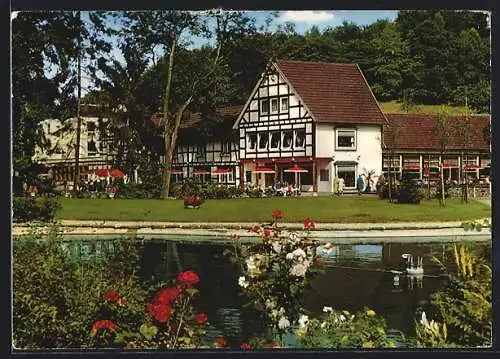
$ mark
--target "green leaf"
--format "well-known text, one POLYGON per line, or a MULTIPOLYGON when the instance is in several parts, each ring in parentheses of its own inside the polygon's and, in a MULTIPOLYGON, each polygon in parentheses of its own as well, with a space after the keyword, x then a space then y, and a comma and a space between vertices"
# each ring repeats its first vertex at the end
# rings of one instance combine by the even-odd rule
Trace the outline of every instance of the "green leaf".
POLYGON ((195 288, 187 288, 186 291, 187 294, 191 296, 193 296, 199 292, 199 290, 195 288))
POLYGON ((149 326, 145 323, 140 326, 140 332, 146 339, 150 340, 157 334, 158 330, 158 329, 155 325, 149 326))

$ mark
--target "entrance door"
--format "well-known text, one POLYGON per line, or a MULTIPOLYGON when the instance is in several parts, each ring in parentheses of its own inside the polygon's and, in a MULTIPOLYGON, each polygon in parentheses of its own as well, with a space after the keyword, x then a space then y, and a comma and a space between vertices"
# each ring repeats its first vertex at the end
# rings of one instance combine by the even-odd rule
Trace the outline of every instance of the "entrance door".
POLYGON ((351 165, 337 165, 337 176, 344 179, 345 188, 355 188, 356 172, 356 167, 351 165))

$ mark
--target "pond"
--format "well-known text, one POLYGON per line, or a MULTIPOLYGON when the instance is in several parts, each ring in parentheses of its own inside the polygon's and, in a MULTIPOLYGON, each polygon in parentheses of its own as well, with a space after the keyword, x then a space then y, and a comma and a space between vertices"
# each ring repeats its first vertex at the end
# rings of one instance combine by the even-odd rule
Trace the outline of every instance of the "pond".
MULTIPOLYGON (((415 315, 428 304, 432 293, 446 284, 446 279, 440 275, 439 266, 432 261, 432 256, 442 259, 446 250, 450 248, 451 243, 421 243, 395 242, 393 238, 390 243, 366 244, 337 244, 331 254, 323 259, 325 273, 315 278, 312 289, 305 296, 305 306, 313 316, 322 314, 323 307, 328 306, 338 309, 346 309, 353 312, 369 307, 385 318, 390 331, 401 331, 407 336, 413 336, 415 315), (393 274, 392 270, 404 270, 402 256, 405 252, 423 258, 424 275, 419 277, 393 274)), ((157 239, 136 239, 132 242, 140 255, 140 276, 145 282, 156 283, 175 278, 180 270, 193 270, 200 275, 200 296, 197 302, 197 309, 208 314, 210 325, 207 340, 222 336, 232 343, 239 343, 255 336, 264 334, 266 330, 251 307, 245 307, 246 300, 241 294, 237 281, 238 275, 223 253, 228 244, 215 243, 204 240, 197 241, 192 238, 188 241, 157 239)), ((71 255, 81 259, 91 257, 99 253, 113 250, 113 246, 119 245, 123 239, 79 240, 66 241, 66 248, 71 255)), ((474 242, 475 247, 484 247, 487 258, 491 262, 491 243, 487 242, 474 242)))

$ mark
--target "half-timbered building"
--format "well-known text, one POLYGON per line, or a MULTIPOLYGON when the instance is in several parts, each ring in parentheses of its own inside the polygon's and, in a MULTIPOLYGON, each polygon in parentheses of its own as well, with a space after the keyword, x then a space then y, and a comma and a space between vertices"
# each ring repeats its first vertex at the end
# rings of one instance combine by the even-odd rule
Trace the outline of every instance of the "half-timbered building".
MULTIPOLYGON (((216 108, 213 118, 207 118, 198 113, 191 114, 180 126, 177 143, 173 153, 171 174, 173 183, 182 181, 187 178, 193 178, 201 182, 211 182, 235 186, 239 184, 239 153, 235 133, 232 128, 235 118, 241 110, 241 106, 216 108)), ((161 125, 163 120, 163 114, 155 114, 152 119, 157 126, 161 125)))
POLYGON ((381 145, 382 127, 386 120, 359 67, 355 64, 344 64, 281 60, 270 64, 257 83, 236 121, 233 127, 239 134, 240 177, 244 183, 252 183, 261 186, 270 186, 274 181, 291 183, 303 192, 331 192, 333 187, 333 176, 344 177, 346 189, 354 189, 357 176, 365 171, 373 170, 379 175, 382 169, 382 149, 381 145))
POLYGON ((490 148, 485 131, 490 122, 490 115, 446 115, 446 125, 441 135, 438 129, 438 114, 386 114, 388 125, 384 129, 383 173, 388 175, 389 169, 400 177, 404 170, 418 179, 438 180, 440 176, 440 166, 443 165, 444 178, 453 181, 462 182, 463 176, 470 179, 478 179, 489 176, 490 166, 490 148))

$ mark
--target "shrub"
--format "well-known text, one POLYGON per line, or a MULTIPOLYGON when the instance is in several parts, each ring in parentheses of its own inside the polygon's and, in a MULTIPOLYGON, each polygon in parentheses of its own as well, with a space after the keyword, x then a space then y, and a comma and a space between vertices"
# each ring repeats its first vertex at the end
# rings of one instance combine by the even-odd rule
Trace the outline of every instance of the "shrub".
POLYGON ((188 196, 184 196, 184 207, 186 208, 199 207, 204 201, 202 197, 197 195, 186 195, 188 196))
POLYGON ((88 335, 91 329, 90 324, 93 318, 103 311, 102 304, 103 295, 111 288, 119 290, 127 307, 123 310, 129 311, 136 322, 140 322, 145 293, 138 284, 138 280, 131 274, 134 270, 135 261, 130 248, 124 248, 130 261, 122 262, 124 252, 119 250, 102 263, 94 261, 74 261, 66 254, 57 226, 50 225, 47 233, 42 233, 35 227, 29 235, 14 239, 13 253, 13 344, 16 349, 84 348, 92 344, 88 335))
POLYGON ((46 221, 52 220, 57 212, 62 207, 59 199, 55 197, 29 197, 14 197, 13 202, 13 220, 17 222, 23 222, 35 220, 46 221))
POLYGON ((149 185, 144 184, 126 183, 128 184, 120 183, 117 187, 117 197, 124 199, 148 199, 153 197, 153 194, 149 185))
POLYGON ((386 322, 382 317, 378 317, 373 310, 367 308, 363 311, 352 314, 345 310, 341 311, 335 310, 326 306, 323 310, 329 314, 322 318, 315 318, 310 320, 306 315, 302 316, 296 334, 299 343, 309 348, 333 348, 337 349, 344 348, 356 348, 360 349, 379 348, 392 348, 396 347, 396 342, 388 337, 386 331, 386 322))
POLYGON ((399 203, 415 204, 419 204, 423 196, 420 191, 420 188, 416 180, 409 178, 404 178, 398 188, 398 192, 396 197, 399 203))

